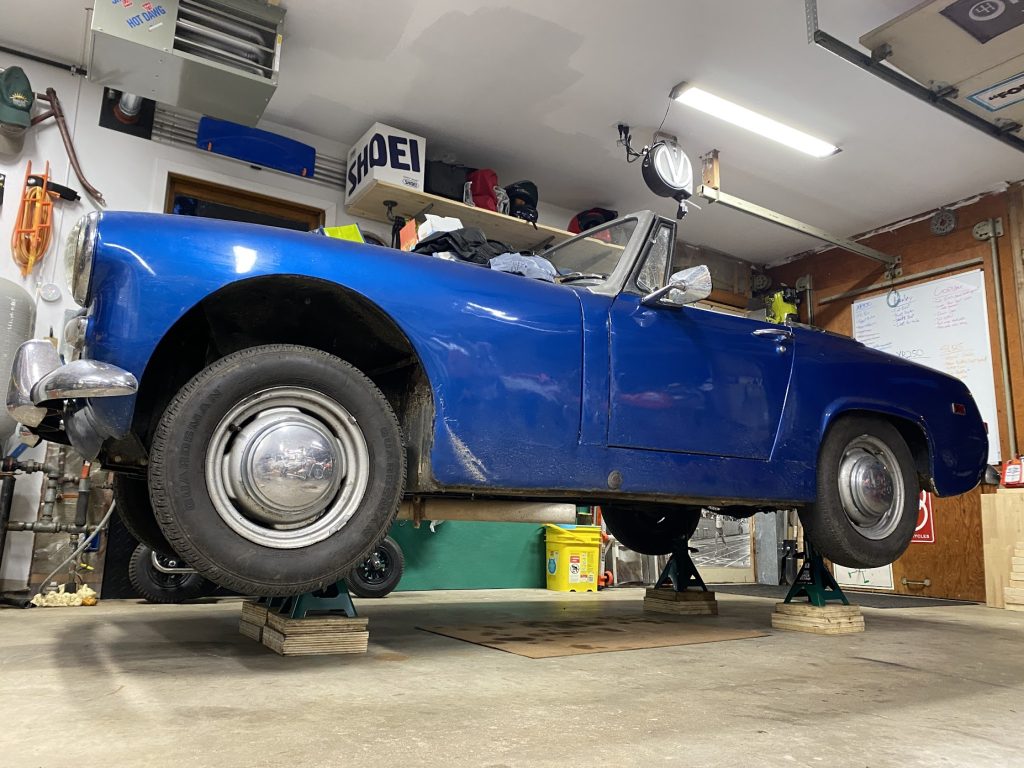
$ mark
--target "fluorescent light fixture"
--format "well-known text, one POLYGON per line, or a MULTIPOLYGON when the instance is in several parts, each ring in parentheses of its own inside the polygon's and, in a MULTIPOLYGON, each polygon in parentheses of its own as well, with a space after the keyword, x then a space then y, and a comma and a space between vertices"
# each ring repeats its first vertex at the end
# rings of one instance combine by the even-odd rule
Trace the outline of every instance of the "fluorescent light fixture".
POLYGON ((840 151, 836 146, 696 87, 683 83, 672 89, 671 97, 679 102, 778 142, 818 158, 830 156, 840 151))

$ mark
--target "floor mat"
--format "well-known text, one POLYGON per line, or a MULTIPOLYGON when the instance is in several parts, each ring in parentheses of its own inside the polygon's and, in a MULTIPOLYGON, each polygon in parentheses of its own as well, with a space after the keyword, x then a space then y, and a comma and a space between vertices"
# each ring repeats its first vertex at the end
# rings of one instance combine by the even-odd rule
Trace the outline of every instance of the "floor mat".
MULTIPOLYGON (((860 592, 848 589, 845 592, 851 603, 870 608, 908 608, 976 605, 974 602, 910 596, 860 592)), ((752 584, 717 584, 708 586, 717 592, 782 600, 787 594, 790 587, 752 584)))
POLYGON ((691 617, 683 621, 668 617, 629 616, 619 617, 589 618, 576 620, 495 622, 490 624, 418 627, 426 631, 535 659, 714 642, 768 636, 766 632, 717 626, 715 618, 707 621, 691 617))

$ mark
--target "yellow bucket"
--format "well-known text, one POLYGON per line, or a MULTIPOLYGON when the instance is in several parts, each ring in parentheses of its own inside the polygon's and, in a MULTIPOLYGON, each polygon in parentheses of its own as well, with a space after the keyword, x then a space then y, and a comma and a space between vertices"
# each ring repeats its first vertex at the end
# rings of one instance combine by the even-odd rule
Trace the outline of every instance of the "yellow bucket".
POLYGON ((546 585, 549 590, 568 592, 578 592, 597 591, 597 581, 600 564, 601 530, 600 526, 576 526, 569 529, 554 525, 546 525, 546 585))

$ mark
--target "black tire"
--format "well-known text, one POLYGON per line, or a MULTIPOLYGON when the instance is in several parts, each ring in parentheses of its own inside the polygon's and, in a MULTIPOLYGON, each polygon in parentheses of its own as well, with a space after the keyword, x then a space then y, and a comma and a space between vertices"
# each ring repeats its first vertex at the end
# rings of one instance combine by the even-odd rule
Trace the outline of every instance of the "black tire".
POLYGON ((819 453, 817 477, 817 502, 799 510, 806 540, 823 556, 836 564, 852 568, 879 567, 893 562, 904 552, 912 539, 918 516, 920 486, 913 456, 903 437, 895 427, 882 419, 862 416, 840 418, 828 431, 819 453), (840 489, 844 478, 843 466, 848 467, 851 478, 846 487, 867 483, 868 488, 859 492, 864 500, 845 503, 840 489), (890 503, 873 523, 870 518, 877 513, 864 505, 877 504, 880 510, 887 496, 885 477, 893 494, 890 503), (883 474, 869 472, 872 456, 883 474))
POLYGON ((405 457, 398 421, 382 394, 370 380, 350 364, 320 350, 292 345, 266 345, 241 350, 212 363, 184 386, 167 407, 157 427, 150 451, 149 487, 157 522, 173 549, 208 579, 240 593, 267 596, 293 595, 325 588, 344 578, 355 565, 362 562, 387 531, 396 515, 405 483, 405 457), (205 463, 213 439, 227 429, 235 434, 236 424, 221 425, 223 418, 257 394, 285 390, 302 390, 309 406, 317 399, 348 414, 346 424, 361 436, 366 471, 351 478, 339 473, 342 483, 366 484, 340 527, 321 531, 321 538, 290 548, 258 542, 258 535, 286 536, 292 533, 283 528, 252 521, 259 534, 244 536, 228 523, 214 504, 207 482, 205 463))
POLYGON ((672 553, 674 542, 681 538, 689 539, 696 530, 700 520, 700 509, 692 507, 654 507, 625 503, 601 505, 602 514, 609 531, 621 545, 635 552, 648 555, 663 555, 672 553))
MULTIPOLYGON (((197 573, 181 574, 166 574, 156 569, 152 562, 153 549, 144 544, 139 544, 134 551, 129 562, 128 576, 133 588, 148 602, 165 604, 178 603, 211 595, 217 587, 197 573)), ((185 567, 185 562, 172 562, 175 566, 179 565, 185 567)))
POLYGON ((398 586, 404 571, 404 555, 399 545, 390 537, 385 537, 365 561, 352 570, 346 580, 349 590, 353 595, 364 598, 382 598, 389 594, 398 586))
POLYGON ((148 488, 145 478, 118 473, 113 477, 113 496, 118 514, 124 526, 137 541, 159 552, 172 553, 173 549, 167 541, 156 520, 150 500, 148 488))

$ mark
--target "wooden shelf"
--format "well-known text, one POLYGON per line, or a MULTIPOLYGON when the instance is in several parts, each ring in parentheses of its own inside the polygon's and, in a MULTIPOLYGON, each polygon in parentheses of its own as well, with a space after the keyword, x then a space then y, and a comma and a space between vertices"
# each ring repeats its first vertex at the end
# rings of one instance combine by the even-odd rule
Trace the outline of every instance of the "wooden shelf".
POLYGON ((576 236, 572 233, 540 224, 536 227, 524 220, 487 210, 466 205, 457 201, 383 182, 375 181, 360 199, 346 209, 349 214, 381 222, 388 223, 385 200, 395 201, 394 213, 409 219, 431 206, 428 213, 459 218, 466 227, 480 228, 488 238, 506 243, 517 249, 532 250, 550 238, 551 244, 557 244, 576 236))

